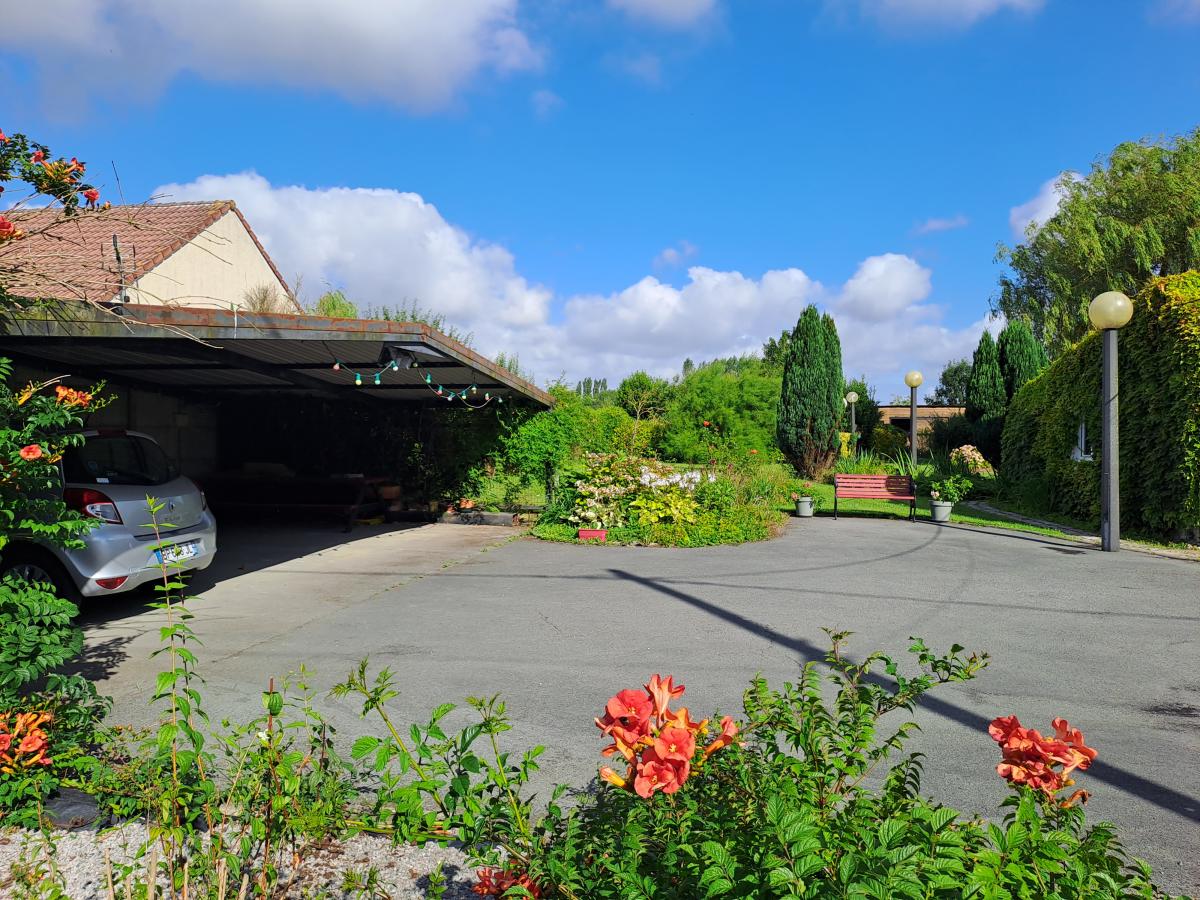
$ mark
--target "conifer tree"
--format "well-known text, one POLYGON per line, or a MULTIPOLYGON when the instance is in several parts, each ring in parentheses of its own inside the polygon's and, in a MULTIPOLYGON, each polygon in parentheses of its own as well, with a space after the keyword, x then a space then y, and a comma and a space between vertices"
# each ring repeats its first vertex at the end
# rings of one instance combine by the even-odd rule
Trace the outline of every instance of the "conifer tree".
POLYGON ((826 323, 815 306, 810 305, 803 311, 792 334, 784 369, 777 419, 777 438, 781 450, 802 476, 815 477, 832 462, 838 443, 838 429, 842 411, 840 347, 830 323, 826 323), (836 364, 836 386, 830 383, 833 379, 836 364))
POLYGON ((997 341, 1000 366, 1005 386, 1006 396, 1009 402, 1020 388, 1039 374, 1049 364, 1044 346, 1037 339, 1024 320, 1011 320, 1002 331, 997 341))
POLYGON ((989 332, 985 330, 974 353, 970 379, 968 383, 966 402, 966 415, 972 422, 989 422, 1003 418, 1007 405, 1007 397, 996 344, 989 332))

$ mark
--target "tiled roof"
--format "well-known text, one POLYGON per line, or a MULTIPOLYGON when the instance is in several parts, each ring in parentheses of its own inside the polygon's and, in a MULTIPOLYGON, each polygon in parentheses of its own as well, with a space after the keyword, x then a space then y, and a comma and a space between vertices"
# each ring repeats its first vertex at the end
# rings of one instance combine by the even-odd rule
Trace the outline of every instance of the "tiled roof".
POLYGON ((80 299, 103 303, 115 299, 123 282, 127 287, 194 239, 231 209, 239 218, 277 276, 287 285, 232 200, 201 202, 163 203, 117 206, 97 211, 82 210, 71 217, 63 217, 59 209, 15 210, 4 214, 27 234, 21 239, 0 245, 0 274, 10 294, 48 299, 80 299), (114 236, 120 249, 121 265, 118 269, 114 248, 114 236))

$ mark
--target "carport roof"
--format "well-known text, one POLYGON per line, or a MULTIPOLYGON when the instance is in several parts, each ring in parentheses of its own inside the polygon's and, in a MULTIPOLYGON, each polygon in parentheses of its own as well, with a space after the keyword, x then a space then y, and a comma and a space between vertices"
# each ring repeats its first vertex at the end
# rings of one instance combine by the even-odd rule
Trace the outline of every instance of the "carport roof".
POLYGON ((542 407, 554 404, 550 394, 425 324, 278 314, 253 314, 231 311, 132 304, 108 310, 91 306, 59 306, 52 312, 27 312, 9 317, 0 336, 0 354, 20 363, 87 378, 98 378, 170 393, 219 396, 239 392, 302 392, 342 398, 361 397, 371 400, 425 402, 446 406, 448 392, 477 389, 468 399, 481 403, 485 392, 510 400, 520 398, 542 407), (408 350, 419 364, 414 368, 390 369, 393 352, 408 350), (362 374, 363 386, 354 385, 355 373, 362 374), (374 385, 375 373, 380 372, 380 385, 374 385))

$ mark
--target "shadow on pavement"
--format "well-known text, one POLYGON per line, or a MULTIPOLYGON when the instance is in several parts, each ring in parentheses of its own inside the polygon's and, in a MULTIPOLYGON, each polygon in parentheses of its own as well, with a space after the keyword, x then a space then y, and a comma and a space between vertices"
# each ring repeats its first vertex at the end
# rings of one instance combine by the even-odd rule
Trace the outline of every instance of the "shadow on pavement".
MULTIPOLYGON (((641 586, 687 604, 770 642, 798 653, 804 662, 824 661, 825 651, 806 640, 788 636, 774 629, 712 603, 649 578, 618 569, 608 569, 612 576, 641 586)), ((1137 797, 1147 802, 1195 822, 1200 822, 1200 801, 1119 767, 1097 761, 1088 770, 1088 775, 1137 797)), ((976 713, 934 696, 926 695, 920 701, 921 707, 977 731, 986 731, 990 720, 976 713)), ((875 682, 893 688, 895 683, 883 676, 875 676, 875 682)))

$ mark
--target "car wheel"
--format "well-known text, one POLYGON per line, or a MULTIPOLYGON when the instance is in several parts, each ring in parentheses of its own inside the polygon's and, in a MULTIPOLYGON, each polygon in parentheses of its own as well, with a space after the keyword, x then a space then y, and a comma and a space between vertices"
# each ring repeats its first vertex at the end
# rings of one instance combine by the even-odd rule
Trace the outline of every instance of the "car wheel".
POLYGON ((59 563, 47 553, 36 549, 30 550, 18 547, 6 551, 3 560, 0 564, 0 577, 15 576, 28 582, 49 583, 54 587, 56 595, 79 605, 82 598, 76 586, 59 563))

